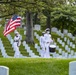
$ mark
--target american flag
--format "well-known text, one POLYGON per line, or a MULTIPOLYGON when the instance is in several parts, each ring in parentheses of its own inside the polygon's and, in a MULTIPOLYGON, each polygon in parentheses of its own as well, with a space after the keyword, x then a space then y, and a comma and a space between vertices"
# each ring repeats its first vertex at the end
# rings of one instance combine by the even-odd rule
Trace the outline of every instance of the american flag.
POLYGON ((4 35, 5 36, 16 29, 17 26, 20 26, 21 22, 21 17, 16 15, 14 15, 8 22, 5 28, 3 33, 4 35))

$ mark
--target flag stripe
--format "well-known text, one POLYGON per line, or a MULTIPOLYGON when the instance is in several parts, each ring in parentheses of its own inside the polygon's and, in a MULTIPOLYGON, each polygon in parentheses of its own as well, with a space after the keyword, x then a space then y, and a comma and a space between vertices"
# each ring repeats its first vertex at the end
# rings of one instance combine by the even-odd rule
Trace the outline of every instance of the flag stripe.
POLYGON ((15 26, 20 26, 20 23, 16 23, 12 25, 9 27, 11 28, 15 26))
POLYGON ((4 37, 5 36, 11 32, 11 31, 15 30, 15 27, 12 27, 12 28, 8 30, 8 31, 4 33, 4 37))
POLYGON ((10 25, 16 22, 20 22, 21 21, 20 17, 19 19, 17 19, 13 21, 10 22, 10 25))

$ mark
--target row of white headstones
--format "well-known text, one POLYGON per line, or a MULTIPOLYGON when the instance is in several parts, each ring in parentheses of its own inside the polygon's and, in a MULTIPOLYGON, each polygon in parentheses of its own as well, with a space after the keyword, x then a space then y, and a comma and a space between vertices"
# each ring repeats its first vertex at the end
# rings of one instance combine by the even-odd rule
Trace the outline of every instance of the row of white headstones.
MULTIPOLYGON (((62 36, 63 38, 64 34, 68 34, 66 35, 68 36, 74 40, 76 38, 70 33, 69 33, 67 29, 63 29, 63 34, 61 34, 61 30, 59 30, 55 27, 52 27, 51 31, 54 32, 55 32, 62 36)), ((40 31, 41 29, 41 25, 37 24, 35 25, 34 26, 34 30, 40 31)), ((26 29, 26 27, 23 28, 26 29)))
MULTIPOLYGON (((57 39, 57 43, 58 41, 61 45, 62 43, 63 48, 65 44, 66 41, 68 43, 66 44, 73 48, 75 48, 75 44, 73 44, 73 42, 72 42, 68 39, 71 38, 74 42, 75 40, 76 37, 74 36, 70 33, 68 33, 68 30, 64 29, 62 34, 60 29, 59 31, 56 27, 53 27, 51 30, 51 31, 56 33, 57 34, 62 38, 64 38, 64 42, 59 38, 57 39), (66 37, 65 36, 66 34, 69 38, 66 37)), ((35 25, 34 28, 34 30, 40 31, 41 30, 41 26, 39 25, 35 25)), ((40 38, 38 37, 40 36, 36 35, 38 39, 40 38)), ((27 32, 23 33, 26 34, 26 33, 27 32)))
MULTIPOLYGON (((2 41, 0 37, 0 49, 3 57, 6 58, 11 57, 9 56, 8 56, 4 46, 2 41)), ((23 46, 25 46, 25 48, 29 54, 29 56, 34 57, 36 57, 34 53, 33 53, 31 49, 30 51, 30 46, 29 48, 28 44, 25 43, 27 42, 23 42, 23 46)), ((13 45, 13 40, 10 34, 8 35, 7 36, 7 37, 10 43, 11 44, 14 51, 15 51, 17 50, 14 50, 13 45)), ((22 56, 21 52, 20 55, 18 56, 19 58, 22 57, 20 58, 24 57, 28 57, 26 56, 22 56)), ((15 58, 17 58, 17 56, 14 55, 15 58)))
MULTIPOLYGON (((36 54, 32 52, 34 51, 30 49, 30 45, 29 47, 28 45, 25 40, 22 44, 25 48, 25 49, 29 54, 29 56, 35 58, 40 56, 36 55, 34 55, 36 54)), ((7 58, 11 56, 9 56, 7 54, 5 48, 1 39, 0 37, 0 49, 3 57, 7 58)), ((6 36, 12 46, 13 50, 15 51, 17 50, 14 50, 13 43, 13 39, 11 35, 9 34, 6 36)), ((40 48, 37 44, 36 44, 35 43, 35 47, 39 53, 39 55, 41 55, 40 51, 41 53, 40 48)), ((26 58, 28 56, 23 56, 20 52, 20 56, 18 56, 20 58, 26 58)), ((20 35, 20 36, 22 40, 22 35, 20 35)), ((15 58, 17 58, 17 56, 16 56, 14 55, 15 58)))
MULTIPOLYGON (((61 43, 62 47, 64 47, 66 51, 70 53, 69 55, 70 57, 74 55, 75 54, 74 58, 75 56, 76 58, 76 52, 73 52, 75 51, 70 49, 73 48, 71 49, 75 49, 76 47, 74 43, 70 41, 66 36, 65 38, 65 34, 68 34, 66 35, 74 41, 75 41, 76 36, 75 38, 70 32, 69 34, 67 30, 64 30, 64 33, 61 33, 60 29, 58 32, 57 28, 52 28, 56 30, 56 32, 54 31, 56 33, 60 36, 62 36, 60 37, 64 39, 64 41, 63 41, 59 38, 57 38, 57 43, 58 41, 60 45, 61 43), (66 41, 67 45, 65 43, 66 41), (71 47, 72 48, 70 48, 70 47, 71 47)), ((62 48, 61 50, 57 45, 56 49, 60 51, 58 52, 61 53, 62 52, 62 48)), ((66 52, 66 54, 67 54, 67 53, 66 52)))
MULTIPOLYGON (((66 35, 74 41, 76 37, 75 37, 70 33, 69 33, 67 29, 63 29, 63 33, 62 34, 60 29, 59 31, 56 27, 53 27, 51 30, 51 31, 56 33, 60 36, 61 36, 62 39, 63 37, 65 42, 66 40, 68 45, 69 43, 70 45, 70 40, 65 37, 65 35, 66 35), (68 40, 69 41, 67 41, 67 40, 68 40)), ((34 26, 34 30, 41 31, 41 26, 37 24, 35 25, 34 26)), ((26 30, 26 27, 24 27, 24 30, 26 30)), ((26 31, 23 33, 26 34, 26 31)))
MULTIPOLYGON (((29 48, 28 43, 27 45, 25 41, 23 44, 25 46, 25 50, 26 48, 27 52, 29 52, 29 54, 32 58, 33 57, 36 55, 31 51, 33 50, 30 50, 30 46, 29 48), (24 43, 25 43, 26 44, 24 44, 24 43)), ((62 55, 66 55, 64 56, 67 57, 68 53, 66 53, 63 51, 61 50, 63 49, 58 48, 60 47, 58 46, 55 48, 60 51, 58 52, 61 53, 62 52, 62 55)), ((37 45, 39 44, 35 44, 35 48, 37 48, 37 50, 41 56, 42 51, 41 51, 39 46, 37 45)), ((13 39, 12 39, 11 35, 8 35, 7 37, 11 44, 13 43, 13 39)), ((62 42, 62 39, 61 41, 59 37, 57 41, 61 44, 63 45, 61 46, 64 46, 64 42, 62 42)), ((34 36, 37 36, 35 37, 39 40, 40 37, 35 31, 34 36)), ((65 50, 69 50, 67 51, 70 52, 70 48, 68 48, 67 44, 65 47, 65 50)), ((70 56, 74 54, 74 51, 71 51, 71 55, 68 56, 72 57, 70 56)), ((24 31, 24 36, 26 33, 26 31, 24 31)), ((56 57, 55 53, 56 54, 55 52, 54 57, 56 57)), ((60 31, 57 32, 62 33, 60 31)), ((72 44, 71 42, 71 44, 70 47, 72 44)), ((73 47, 75 47, 74 45, 73 47)), ((55 30, 56 30, 56 29, 55 28, 55 30)), ((21 37, 22 39, 22 36, 21 37)), ((64 39, 65 41, 65 38, 64 39)), ((56 44, 56 43, 55 42, 55 44, 56 44)), ((3 50, 3 52, 4 52, 4 51, 3 50)), ((58 54, 57 55, 58 57, 58 54)), ((4 56, 5 56, 5 55, 4 54, 4 56)))
MULTIPOLYGON (((65 45, 65 43, 66 41, 67 45, 73 48, 75 48, 75 43, 72 42, 68 39, 70 38, 64 37, 63 36, 64 41, 63 41, 59 38, 57 38, 57 42, 59 42, 64 48, 65 45)), ((71 40, 75 41, 75 37, 71 40)), ((59 35, 59 34, 58 33, 58 35, 59 35)), ((62 37, 62 36, 61 35, 61 37, 62 37)))
POLYGON ((4 58, 8 57, 8 56, 5 49, 2 41, 0 37, 0 49, 3 57, 6 57, 4 58))
MULTIPOLYGON (((51 31, 56 33, 63 38, 64 38, 64 35, 66 35, 72 39, 74 42, 75 38, 72 34, 73 33, 69 33, 67 29, 63 29, 63 33, 62 34, 60 29, 59 31, 56 27, 53 27, 51 30, 51 31)), ((41 26, 37 24, 35 25, 34 26, 34 30, 41 31, 41 26)), ((26 27, 23 28, 26 29, 26 27)))
MULTIPOLYGON (((76 61, 73 61, 69 63, 69 75, 76 75, 76 61)), ((0 66, 0 75, 9 75, 9 68, 5 66, 0 66)))

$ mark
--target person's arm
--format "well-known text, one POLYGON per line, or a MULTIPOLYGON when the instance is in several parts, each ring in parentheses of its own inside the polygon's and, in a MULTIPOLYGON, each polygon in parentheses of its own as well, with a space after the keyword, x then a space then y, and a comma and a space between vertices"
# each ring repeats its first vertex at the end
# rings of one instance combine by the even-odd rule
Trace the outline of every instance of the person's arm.
POLYGON ((40 47, 41 45, 41 36, 40 38, 40 47))
POLYGON ((18 46, 22 45, 21 44, 21 40, 19 36, 18 42, 18 46))

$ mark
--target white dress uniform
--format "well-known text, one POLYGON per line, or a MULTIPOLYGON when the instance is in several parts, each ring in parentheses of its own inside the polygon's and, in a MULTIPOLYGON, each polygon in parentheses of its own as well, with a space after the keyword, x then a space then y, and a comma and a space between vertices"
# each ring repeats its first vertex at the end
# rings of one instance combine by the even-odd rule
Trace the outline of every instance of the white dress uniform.
POLYGON ((19 36, 15 36, 14 39, 13 47, 14 47, 15 52, 14 57, 19 57, 20 53, 19 48, 19 43, 20 37, 19 36))
POLYGON ((42 49, 41 57, 44 57, 45 55, 45 40, 44 36, 41 36, 40 39, 40 45, 42 49))
POLYGON ((50 58, 50 54, 49 49, 51 42, 53 42, 51 38, 51 35, 47 33, 44 35, 45 39, 45 44, 46 52, 45 56, 46 58, 50 58))

